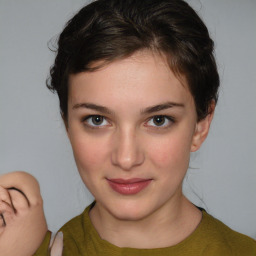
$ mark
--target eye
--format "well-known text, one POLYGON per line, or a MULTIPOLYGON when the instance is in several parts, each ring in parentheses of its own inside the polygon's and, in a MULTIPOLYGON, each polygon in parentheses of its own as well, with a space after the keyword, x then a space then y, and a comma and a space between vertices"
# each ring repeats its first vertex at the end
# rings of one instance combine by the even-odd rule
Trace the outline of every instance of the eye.
POLYGON ((165 128, 170 126, 173 122, 174 124, 174 119, 171 117, 170 116, 158 115, 159 116, 154 116, 148 121, 146 126, 161 127, 165 128))
POLYGON ((101 127, 109 125, 109 123, 106 119, 105 117, 98 115, 90 115, 92 116, 88 116, 82 120, 84 121, 82 122, 85 122, 87 126, 94 127, 92 128, 97 127, 101 127))

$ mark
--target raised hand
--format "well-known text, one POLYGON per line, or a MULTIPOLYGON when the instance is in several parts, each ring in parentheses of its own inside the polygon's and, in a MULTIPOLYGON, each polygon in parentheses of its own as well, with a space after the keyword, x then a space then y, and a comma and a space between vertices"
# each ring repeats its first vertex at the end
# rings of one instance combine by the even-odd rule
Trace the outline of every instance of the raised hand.
POLYGON ((33 176, 24 172, 13 172, 0 176, 0 256, 32 256, 42 242, 47 230, 46 222, 43 211, 43 202, 40 193, 39 184, 33 176))

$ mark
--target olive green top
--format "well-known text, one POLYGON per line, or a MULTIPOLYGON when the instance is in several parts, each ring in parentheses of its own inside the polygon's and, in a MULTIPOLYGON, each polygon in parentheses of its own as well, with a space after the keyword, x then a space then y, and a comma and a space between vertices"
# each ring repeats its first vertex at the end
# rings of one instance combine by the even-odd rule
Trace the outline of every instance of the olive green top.
MULTIPOLYGON (((63 256, 74 256, 78 255, 89 256, 94 256, 98 255, 111 256, 162 256, 168 255, 173 256, 227 256, 256 256, 256 242, 251 238, 232 230, 224 224, 207 213, 203 209, 203 216, 201 222, 193 233, 184 240, 176 245, 170 247, 153 249, 145 249, 123 248, 118 247, 110 243, 105 240, 101 239, 91 222, 89 216, 89 211, 92 206, 88 206, 82 214, 72 219, 59 230, 63 232, 64 238, 64 245, 63 256)), ((50 237, 50 233, 48 232, 43 243, 34 256, 44 256, 49 255, 48 248, 50 237)))

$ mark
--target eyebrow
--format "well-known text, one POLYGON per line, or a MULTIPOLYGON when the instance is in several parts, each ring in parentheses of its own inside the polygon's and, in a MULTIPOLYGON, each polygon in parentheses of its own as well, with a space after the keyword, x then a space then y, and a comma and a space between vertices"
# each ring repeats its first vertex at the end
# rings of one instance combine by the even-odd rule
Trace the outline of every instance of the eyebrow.
MULTIPOLYGON (((170 108, 177 107, 184 107, 184 104, 180 103, 170 102, 166 102, 166 103, 154 105, 146 108, 140 111, 141 114, 149 114, 163 110, 170 108)), ((107 114, 114 114, 114 112, 107 108, 107 107, 91 103, 77 103, 71 108, 74 109, 85 108, 95 110, 102 113, 107 114)))
POLYGON ((167 102, 165 103, 156 105, 145 108, 147 109, 141 110, 141 114, 149 114, 163 110, 170 108, 177 107, 184 107, 184 104, 180 103, 171 102, 167 102))
POLYGON ((107 114, 113 114, 113 112, 106 107, 98 105, 91 103, 77 103, 79 104, 75 104, 72 108, 73 109, 84 108, 96 110, 96 111, 101 112, 107 114))

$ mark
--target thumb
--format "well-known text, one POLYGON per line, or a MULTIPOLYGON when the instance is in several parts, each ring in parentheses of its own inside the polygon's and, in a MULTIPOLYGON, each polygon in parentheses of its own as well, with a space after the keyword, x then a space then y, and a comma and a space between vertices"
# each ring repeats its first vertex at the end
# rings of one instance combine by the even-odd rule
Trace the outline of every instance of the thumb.
POLYGON ((62 256, 63 246, 63 234, 62 232, 58 232, 57 235, 56 235, 50 251, 50 255, 53 256, 62 256))

